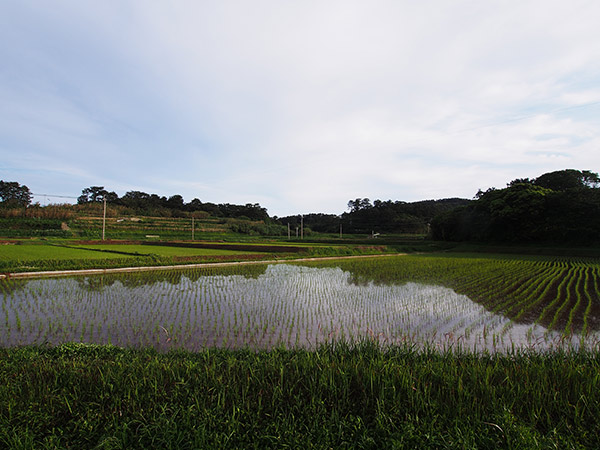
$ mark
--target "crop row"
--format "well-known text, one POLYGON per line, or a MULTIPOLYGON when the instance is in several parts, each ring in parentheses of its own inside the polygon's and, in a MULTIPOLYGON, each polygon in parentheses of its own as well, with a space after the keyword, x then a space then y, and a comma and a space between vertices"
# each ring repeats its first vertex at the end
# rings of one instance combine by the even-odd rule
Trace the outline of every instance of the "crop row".
POLYGON ((404 283, 410 280, 439 284, 449 287, 479 303, 491 312, 503 315, 511 320, 511 324, 539 325, 549 331, 560 332, 564 337, 575 334, 584 335, 600 331, 600 265, 598 260, 582 258, 574 259, 553 259, 545 258, 526 260, 503 258, 461 258, 453 257, 409 256, 402 258, 384 258, 360 264, 353 262, 346 262, 338 266, 350 271, 357 282, 391 283, 404 283))
POLYGON ((288 264, 224 270, 214 268, 191 271, 163 271, 151 274, 21 281, 7 280, 1 282, 0 344, 6 346, 45 342, 55 344, 74 341, 115 344, 125 346, 151 346, 161 349, 180 347, 194 350, 207 347, 313 347, 324 342, 368 339, 383 344, 410 342, 447 346, 452 345, 495 350, 515 346, 536 348, 563 345, 596 345, 599 328, 599 267, 596 261, 566 261, 411 256, 314 263, 308 266, 288 264))

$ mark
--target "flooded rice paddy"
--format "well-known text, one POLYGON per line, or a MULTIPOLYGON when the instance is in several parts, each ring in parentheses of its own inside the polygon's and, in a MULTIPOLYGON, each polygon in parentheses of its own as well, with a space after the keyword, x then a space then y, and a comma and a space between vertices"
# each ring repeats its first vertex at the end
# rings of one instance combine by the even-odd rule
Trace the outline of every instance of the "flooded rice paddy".
POLYGON ((289 263, 256 267, 244 274, 209 272, 173 271, 156 274, 138 274, 50 279, 4 280, 1 285, 0 345, 56 344, 75 341, 133 347, 150 346, 162 351, 178 348, 196 350, 211 347, 270 349, 275 347, 312 348, 325 342, 372 340, 386 345, 407 343, 445 348, 454 347, 478 351, 503 351, 519 348, 543 350, 567 346, 597 346, 599 335, 595 322, 586 318, 585 330, 580 327, 566 334, 564 327, 546 327, 539 317, 548 305, 539 304, 539 316, 529 318, 507 314, 508 308, 494 308, 479 299, 475 301, 449 287, 429 282, 406 281, 390 283, 366 279, 339 267, 310 267, 289 263))

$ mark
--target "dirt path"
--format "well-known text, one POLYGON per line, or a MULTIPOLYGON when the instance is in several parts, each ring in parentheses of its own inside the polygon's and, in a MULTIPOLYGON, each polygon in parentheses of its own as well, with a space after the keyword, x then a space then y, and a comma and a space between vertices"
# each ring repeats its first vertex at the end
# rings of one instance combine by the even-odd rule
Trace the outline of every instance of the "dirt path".
POLYGON ((177 269, 189 269, 211 267, 217 267, 254 264, 268 264, 298 262, 348 259, 371 258, 406 255, 406 253, 392 253, 390 254, 360 255, 346 256, 304 258, 294 259, 263 260, 255 261, 224 262, 210 263, 203 263, 176 265, 160 266, 149 266, 101 269, 90 269, 32 272, 22 272, 16 273, 0 274, 0 279, 10 278, 13 279, 67 276, 88 275, 108 274, 113 273, 127 273, 177 269))

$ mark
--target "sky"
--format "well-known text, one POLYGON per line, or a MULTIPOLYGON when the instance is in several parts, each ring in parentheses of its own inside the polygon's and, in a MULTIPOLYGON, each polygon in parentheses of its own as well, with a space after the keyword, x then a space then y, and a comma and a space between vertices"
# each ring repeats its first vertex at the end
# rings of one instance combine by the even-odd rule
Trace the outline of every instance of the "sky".
POLYGON ((457 197, 472 198, 479 189, 501 188, 515 178, 534 178, 546 172, 565 169, 600 171, 600 1, 506 0, 491 1, 435 0, 344 0, 166 1, 142 0, 0 1, 0 179, 27 185, 40 204, 71 202, 88 186, 103 186, 121 196, 132 190, 163 196, 182 195, 185 201, 240 204, 259 203, 273 216, 313 213, 343 214, 350 198, 411 201, 457 197))

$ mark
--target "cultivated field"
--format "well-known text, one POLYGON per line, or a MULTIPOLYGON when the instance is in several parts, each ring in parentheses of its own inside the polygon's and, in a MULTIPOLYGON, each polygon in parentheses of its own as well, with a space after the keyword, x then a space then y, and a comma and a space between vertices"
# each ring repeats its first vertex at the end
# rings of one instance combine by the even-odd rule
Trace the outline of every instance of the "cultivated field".
POLYGON ((121 275, 29 280, 5 280, 1 282, 3 319, 0 330, 3 346, 49 343, 56 344, 72 341, 133 347, 154 347, 161 350, 178 348, 197 351, 208 347, 268 349, 273 347, 314 348, 320 344, 343 341, 349 343, 369 340, 384 345, 411 343, 446 348, 454 346, 477 351, 506 351, 514 349, 595 348, 600 340, 600 266, 596 260, 571 259, 496 257, 479 258, 413 255, 356 260, 252 266, 222 269, 214 268, 121 275))
MULTIPOLYGON (((263 264, 83 277, 0 280, 0 295, 0 446, 7 448, 126 448, 130 449, 263 448, 599 448, 600 440, 599 278, 599 259, 438 254, 295 263, 263 264)), ((101 247, 71 250, 103 254, 101 247)))
POLYGON ((287 259, 311 256, 334 256, 375 254, 391 250, 384 246, 372 245, 301 243, 292 243, 288 241, 232 242, 196 241, 87 241, 59 239, 49 241, 43 240, 13 240, 0 241, 0 279, 4 273, 54 271, 85 269, 101 269, 146 266, 167 266, 198 263, 233 261, 287 259))

